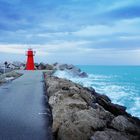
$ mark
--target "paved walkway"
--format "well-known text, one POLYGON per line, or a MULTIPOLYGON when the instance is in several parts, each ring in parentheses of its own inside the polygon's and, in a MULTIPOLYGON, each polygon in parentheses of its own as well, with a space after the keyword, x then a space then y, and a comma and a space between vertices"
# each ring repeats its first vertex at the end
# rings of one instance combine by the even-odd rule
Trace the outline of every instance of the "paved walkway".
POLYGON ((46 110, 45 111, 46 108, 44 104, 44 97, 42 73, 41 71, 24 71, 24 75, 10 83, 0 86, 0 140, 50 140, 50 134, 47 117, 47 114, 45 114, 46 110))

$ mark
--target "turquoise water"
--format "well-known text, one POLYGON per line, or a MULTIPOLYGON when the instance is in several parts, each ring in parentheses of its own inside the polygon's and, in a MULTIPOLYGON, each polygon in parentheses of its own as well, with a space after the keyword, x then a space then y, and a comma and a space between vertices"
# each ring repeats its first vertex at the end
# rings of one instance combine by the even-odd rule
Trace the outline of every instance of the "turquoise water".
POLYGON ((136 116, 140 118, 140 66, 84 66, 86 65, 82 66, 79 65, 78 67, 83 71, 87 72, 88 74, 88 78, 81 78, 75 77, 71 75, 65 71, 60 71, 56 72, 56 76, 69 79, 86 87, 92 87, 98 92, 102 94, 105 94, 110 97, 113 103, 115 103, 126 106, 127 107, 127 111, 133 115, 134 116, 136 116))
POLYGON ((128 112, 135 116, 140 117, 140 66, 77 66, 89 74, 89 78, 87 80, 88 83, 87 84, 85 80, 85 86, 89 86, 94 87, 97 92, 102 93, 107 95, 111 98, 114 103, 118 103, 118 104, 126 106, 128 112))

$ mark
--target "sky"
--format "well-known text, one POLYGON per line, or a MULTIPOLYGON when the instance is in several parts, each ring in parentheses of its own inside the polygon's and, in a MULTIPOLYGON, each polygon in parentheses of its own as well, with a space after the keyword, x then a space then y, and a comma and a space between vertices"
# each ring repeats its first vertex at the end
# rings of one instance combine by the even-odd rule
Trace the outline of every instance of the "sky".
POLYGON ((36 62, 55 63, 55 62, 64 63, 86 65, 140 65, 140 0, 0 0, 0 62, 7 61, 26 61, 26 57, 25 53, 29 47, 36 51, 35 60, 36 62))

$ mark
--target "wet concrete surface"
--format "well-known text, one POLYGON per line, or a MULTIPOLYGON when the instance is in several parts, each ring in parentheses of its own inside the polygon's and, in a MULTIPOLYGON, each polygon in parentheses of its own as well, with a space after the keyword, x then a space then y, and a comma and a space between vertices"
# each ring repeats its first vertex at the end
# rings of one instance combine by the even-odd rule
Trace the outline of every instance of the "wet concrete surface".
POLYGON ((43 85, 44 87, 43 78, 42 74, 43 75, 42 71, 21 71, 25 74, 24 75, 15 80, 10 83, 0 86, 0 140, 51 140, 51 133, 49 123, 50 125, 49 114, 47 110, 49 110, 49 107, 44 104, 45 98, 43 85))

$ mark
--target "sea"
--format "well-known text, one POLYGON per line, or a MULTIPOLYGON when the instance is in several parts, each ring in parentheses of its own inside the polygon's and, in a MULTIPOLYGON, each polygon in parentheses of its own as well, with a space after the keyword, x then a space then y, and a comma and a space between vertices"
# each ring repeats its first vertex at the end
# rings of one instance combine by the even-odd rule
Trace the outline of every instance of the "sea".
POLYGON ((77 67, 81 68, 80 69, 88 74, 88 77, 86 78, 80 78, 72 75, 66 71, 58 71, 54 74, 57 76, 61 78, 65 78, 71 80, 84 86, 85 87, 93 87, 96 91, 96 92, 107 95, 111 99, 113 103, 125 106, 127 107, 127 112, 128 112, 132 115, 137 117, 140 118, 140 66, 103 66, 83 65, 78 65, 77 67))

